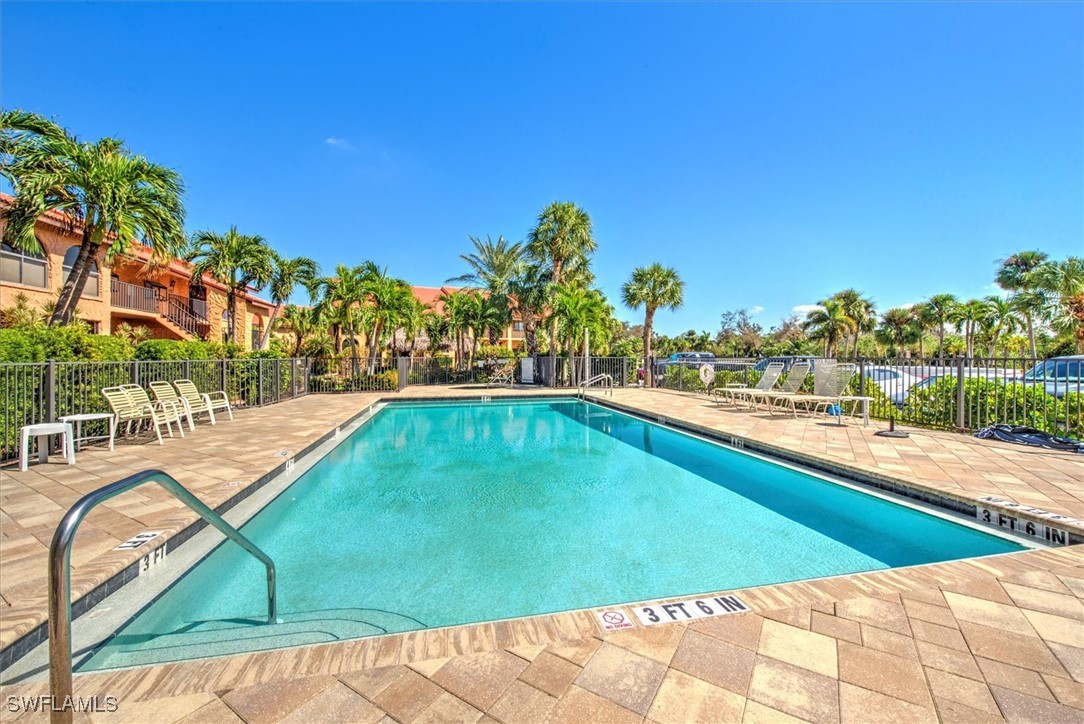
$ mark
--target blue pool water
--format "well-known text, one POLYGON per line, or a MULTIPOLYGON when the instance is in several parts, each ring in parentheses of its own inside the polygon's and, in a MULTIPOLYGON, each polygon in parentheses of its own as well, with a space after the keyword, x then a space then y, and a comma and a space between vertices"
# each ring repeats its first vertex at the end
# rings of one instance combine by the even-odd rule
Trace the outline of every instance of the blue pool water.
POLYGON ((280 624, 262 625, 266 610, 264 569, 235 545, 222 545, 131 621, 81 666, 85 670, 142 664, 529 615, 1007 552, 1022 549, 1012 542, 597 406, 573 400, 498 403, 390 404, 245 525, 242 531, 277 562, 280 624))

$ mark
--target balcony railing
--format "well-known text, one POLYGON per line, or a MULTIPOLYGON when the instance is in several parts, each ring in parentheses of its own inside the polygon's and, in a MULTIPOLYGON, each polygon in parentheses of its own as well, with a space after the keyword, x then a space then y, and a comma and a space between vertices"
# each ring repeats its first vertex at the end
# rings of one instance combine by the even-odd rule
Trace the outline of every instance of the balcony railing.
POLYGON ((139 286, 113 279, 111 285, 111 291, 112 305, 116 307, 158 314, 160 310, 160 301, 156 293, 155 289, 139 286))
POLYGON ((191 307, 191 300, 176 295, 160 293, 156 289, 143 287, 113 279, 111 285, 112 305, 116 307, 156 314, 164 317, 190 334, 204 339, 208 336, 210 329, 209 321, 194 313, 191 307))

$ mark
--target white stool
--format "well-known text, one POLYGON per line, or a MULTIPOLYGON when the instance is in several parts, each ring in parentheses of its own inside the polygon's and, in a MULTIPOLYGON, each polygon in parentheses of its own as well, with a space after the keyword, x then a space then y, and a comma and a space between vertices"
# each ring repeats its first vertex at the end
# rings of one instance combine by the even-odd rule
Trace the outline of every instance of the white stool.
POLYGON ((56 434, 61 435, 63 453, 67 459, 69 465, 75 464, 74 441, 74 435, 71 423, 43 423, 21 427, 20 461, 20 470, 25 472, 28 468, 29 448, 29 438, 33 436, 37 437, 38 447, 38 461, 43 464, 47 462, 49 453, 49 436, 56 434))

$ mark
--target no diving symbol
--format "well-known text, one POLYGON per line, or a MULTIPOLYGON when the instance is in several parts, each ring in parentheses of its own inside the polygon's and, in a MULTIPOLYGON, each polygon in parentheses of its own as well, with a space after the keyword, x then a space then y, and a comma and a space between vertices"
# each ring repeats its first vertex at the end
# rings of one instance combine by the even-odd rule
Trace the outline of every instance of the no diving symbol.
POLYGON ((634 624, 625 613, 619 610, 606 610, 597 613, 600 622, 604 630, 618 630, 622 629, 633 628, 634 624))

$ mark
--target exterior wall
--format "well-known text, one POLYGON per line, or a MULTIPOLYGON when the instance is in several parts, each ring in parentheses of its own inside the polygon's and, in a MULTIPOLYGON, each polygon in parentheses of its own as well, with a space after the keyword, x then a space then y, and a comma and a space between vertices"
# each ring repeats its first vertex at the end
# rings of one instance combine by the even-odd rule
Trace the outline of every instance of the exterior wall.
MULTIPOLYGON (((42 311, 46 305, 56 302, 64 282, 63 263, 64 256, 68 249, 82 240, 79 236, 65 233, 63 229, 47 222, 38 222, 36 233, 45 253, 47 264, 47 288, 0 281, 0 308, 14 305, 16 294, 24 294, 33 308, 42 311)), ((78 304, 79 318, 96 325, 102 334, 111 333, 110 310, 109 270, 105 263, 106 249, 102 248, 96 259, 99 271, 99 293, 95 295, 88 280, 88 286, 78 304)), ((0 235, 6 223, 0 218, 0 235)))
MULTIPOLYGON (((98 253, 99 289, 97 294, 88 286, 78 305, 78 318, 93 324, 101 334, 111 334, 120 323, 148 327, 153 338, 170 339, 184 338, 158 313, 165 307, 157 307, 155 312, 135 310, 120 305, 122 297, 113 300, 112 279, 142 289, 147 281, 160 287, 158 295, 173 295, 186 299, 190 298, 192 285, 187 263, 175 261, 163 266, 148 268, 142 257, 146 252, 135 249, 136 258, 115 259, 113 269, 105 265, 106 248, 102 248, 98 253)), ((56 302, 63 283, 63 261, 66 251, 82 242, 80 235, 66 233, 58 221, 43 217, 35 227, 46 257, 47 288, 0 281, 0 309, 14 305, 16 294, 24 294, 32 307, 41 312, 45 306, 56 302)), ((261 300, 247 297, 239 299, 236 339, 248 349, 252 349, 252 323, 257 318, 266 326, 273 306, 261 300)), ((209 328, 208 341, 223 340, 224 325, 221 313, 226 309, 227 295, 224 287, 209 278, 204 277, 209 328)), ((0 235, 5 223, 0 217, 0 235)), ((132 291, 136 296, 143 292, 132 291)))

